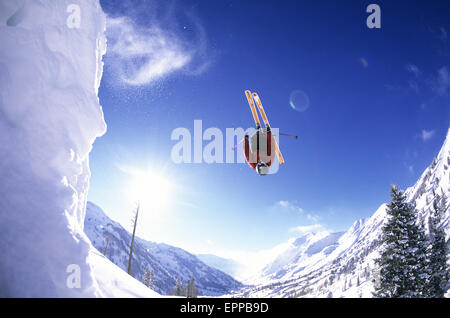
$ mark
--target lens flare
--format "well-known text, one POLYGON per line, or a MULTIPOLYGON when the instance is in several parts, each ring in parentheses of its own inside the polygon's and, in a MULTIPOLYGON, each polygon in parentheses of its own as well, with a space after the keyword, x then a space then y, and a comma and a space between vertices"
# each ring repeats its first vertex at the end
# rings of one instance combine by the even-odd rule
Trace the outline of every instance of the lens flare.
POLYGON ((292 108, 297 111, 302 112, 308 109, 309 108, 310 102, 309 98, 307 94, 301 90, 294 90, 290 95, 290 99, 289 103, 291 107, 292 108))

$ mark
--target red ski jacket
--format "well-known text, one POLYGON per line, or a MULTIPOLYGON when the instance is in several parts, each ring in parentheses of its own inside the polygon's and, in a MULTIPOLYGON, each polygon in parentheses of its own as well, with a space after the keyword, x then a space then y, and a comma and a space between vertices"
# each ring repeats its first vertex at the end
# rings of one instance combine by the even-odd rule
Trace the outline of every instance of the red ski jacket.
POLYGON ((258 163, 264 162, 270 167, 273 161, 274 157, 274 153, 272 153, 272 143, 274 139, 270 130, 261 132, 259 130, 251 137, 252 147, 252 152, 250 149, 249 136, 245 134, 244 143, 244 152, 246 160, 250 167, 255 170, 258 163), (265 146, 261 143, 266 142, 265 146))

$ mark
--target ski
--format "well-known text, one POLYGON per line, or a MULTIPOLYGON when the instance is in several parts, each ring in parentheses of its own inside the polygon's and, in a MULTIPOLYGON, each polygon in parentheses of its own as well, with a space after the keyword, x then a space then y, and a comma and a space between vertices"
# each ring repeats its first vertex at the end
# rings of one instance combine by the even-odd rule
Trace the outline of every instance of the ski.
POLYGON ((254 119, 257 128, 258 130, 261 126, 259 119, 253 99, 251 92, 248 90, 246 90, 245 93, 254 119))
MULTIPOLYGON (((252 95, 261 114, 261 116, 266 127, 270 129, 270 125, 268 119, 266 115, 260 99, 257 93, 255 91, 252 95)), ((278 157, 279 161, 281 165, 284 164, 284 159, 282 155, 276 140, 274 140, 275 142, 275 150, 278 157)))

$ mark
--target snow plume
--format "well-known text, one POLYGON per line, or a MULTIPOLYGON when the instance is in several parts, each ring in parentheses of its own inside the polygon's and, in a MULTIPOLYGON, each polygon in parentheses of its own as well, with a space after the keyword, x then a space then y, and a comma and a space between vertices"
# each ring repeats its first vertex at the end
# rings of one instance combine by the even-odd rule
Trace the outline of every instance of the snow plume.
POLYGON ((139 17, 136 12, 136 8, 131 11, 126 11, 125 15, 117 17, 107 16, 107 23, 108 54, 106 56, 106 64, 114 74, 112 78, 122 84, 134 86, 146 85, 161 79, 175 72, 180 71, 188 75, 197 75, 205 71, 210 63, 206 56, 206 32, 196 16, 190 12, 184 13, 189 23, 189 27, 176 25, 172 21, 173 4, 165 15, 158 16, 154 13, 148 17, 139 17), (142 21, 151 21, 151 23, 138 23, 142 21))
POLYGON ((433 130, 428 131, 426 130, 422 130, 422 132, 421 137, 424 142, 425 142, 432 138, 435 133, 435 131, 433 130))
POLYGON ((186 51, 176 37, 156 27, 145 29, 141 29, 135 25, 129 18, 124 17, 108 19, 108 51, 111 55, 112 63, 111 65, 118 74, 120 79, 125 83, 131 85, 144 85, 182 68, 191 60, 192 56, 191 52, 186 51))

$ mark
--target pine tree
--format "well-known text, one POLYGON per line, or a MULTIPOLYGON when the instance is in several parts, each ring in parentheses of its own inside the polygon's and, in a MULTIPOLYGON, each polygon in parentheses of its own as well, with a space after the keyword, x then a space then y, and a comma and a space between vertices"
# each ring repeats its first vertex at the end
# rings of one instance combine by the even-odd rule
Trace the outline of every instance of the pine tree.
POLYGON ((185 296, 189 298, 196 298, 198 294, 197 288, 196 288, 195 284, 195 280, 193 277, 192 279, 188 281, 184 289, 185 291, 185 296))
POLYGON ((332 285, 334 281, 335 276, 333 275, 335 274, 331 274, 329 278, 329 285, 332 285))
POLYGON ((171 295, 178 296, 183 296, 183 287, 181 283, 181 278, 178 276, 176 280, 176 285, 174 290, 172 291, 171 295))
POLYGON ((183 295, 181 280, 181 279, 178 275, 176 283, 176 294, 174 295, 181 296, 183 295))
POLYGON ((154 270, 152 269, 149 275, 149 283, 148 287, 152 289, 154 289, 155 285, 154 274, 154 270))
POLYGON ((445 288, 450 278, 450 272, 447 263, 447 256, 450 252, 445 240, 445 232, 442 226, 440 225, 447 207, 447 201, 444 195, 441 199, 441 197, 437 195, 433 203, 433 210, 429 220, 429 231, 431 244, 429 255, 429 266, 431 274, 428 284, 428 292, 427 296, 433 298, 444 298, 445 288))
POLYGON ((197 289, 195 283, 195 279, 196 278, 192 277, 191 282, 191 297, 196 298, 198 294, 197 289))
POLYGON ((379 271, 379 282, 376 283, 374 297, 423 297, 424 283, 427 279, 426 272, 427 268, 426 263, 426 240, 424 232, 420 226, 416 224, 416 214, 415 207, 407 202, 404 193, 395 186, 391 186, 391 194, 392 200, 387 206, 387 211, 388 219, 382 230, 382 235, 381 242, 383 246, 380 257, 376 261, 379 271))
POLYGON ((145 271, 143 279, 143 284, 147 286, 148 287, 150 287, 150 272, 147 267, 145 270, 145 271))
POLYGON ((430 266, 430 261, 428 255, 429 254, 428 250, 430 242, 425 232, 424 220, 421 218, 418 226, 412 226, 412 233, 410 241, 410 245, 414 250, 414 256, 410 260, 410 265, 414 271, 413 277, 411 280, 411 289, 413 293, 412 297, 427 297, 428 283, 431 275, 430 266))

